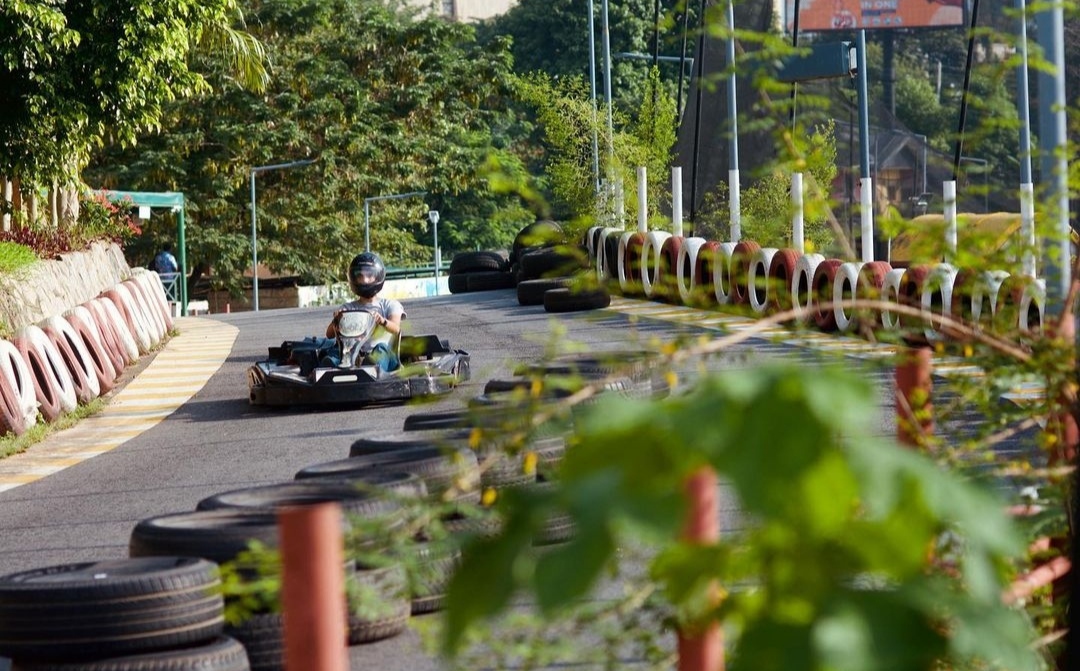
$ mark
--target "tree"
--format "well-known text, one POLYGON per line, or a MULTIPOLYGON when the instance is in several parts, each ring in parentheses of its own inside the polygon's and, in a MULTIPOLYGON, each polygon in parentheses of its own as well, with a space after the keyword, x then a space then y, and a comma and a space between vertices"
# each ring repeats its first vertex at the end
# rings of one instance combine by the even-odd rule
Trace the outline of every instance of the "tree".
POLYGON ((189 57, 201 44, 216 55, 228 53, 248 80, 260 78, 257 44, 230 27, 238 16, 236 0, 72 0, 15 0, 4 4, 0 33, 0 106, 6 111, 0 123, 0 174, 30 187, 46 185, 54 181, 73 183, 95 147, 108 141, 131 145, 142 132, 161 127, 164 104, 208 90, 204 76, 191 69, 189 57))
POLYGON ((370 205, 371 244, 392 266, 431 262, 426 210, 441 210, 440 243, 461 248, 507 244, 516 231, 533 218, 514 197, 491 195, 479 172, 491 153, 512 152, 512 141, 494 139, 492 129, 515 129, 505 99, 510 66, 509 46, 502 39, 477 47, 472 27, 431 17, 414 18, 375 0, 283 0, 256 6, 250 13, 252 32, 264 42, 274 66, 274 78, 265 96, 258 97, 229 85, 227 72, 208 59, 200 61, 215 89, 193 104, 171 104, 166 111, 168 133, 143 137, 133 150, 102 152, 89 174, 100 184, 127 188, 184 190, 191 205, 189 247, 203 273, 213 268, 215 276, 237 289, 251 254, 248 185, 250 167, 315 156, 319 162, 301 170, 272 171, 257 176, 259 257, 272 271, 301 273, 311 281, 337 280, 351 255, 364 246, 364 197, 419 191, 429 192, 427 198, 380 202, 370 205), (485 233, 472 239, 459 228, 485 233))

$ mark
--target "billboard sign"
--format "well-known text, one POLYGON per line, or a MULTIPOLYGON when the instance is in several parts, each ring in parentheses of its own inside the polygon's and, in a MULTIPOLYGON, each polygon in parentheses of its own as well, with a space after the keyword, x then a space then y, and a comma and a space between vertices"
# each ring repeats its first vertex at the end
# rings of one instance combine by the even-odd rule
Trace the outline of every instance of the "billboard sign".
MULTIPOLYGON (((818 32, 866 29, 896 29, 952 27, 964 25, 964 0, 800 0, 799 32, 818 32)), ((795 0, 786 0, 785 24, 789 34, 794 28, 794 14, 795 0)))

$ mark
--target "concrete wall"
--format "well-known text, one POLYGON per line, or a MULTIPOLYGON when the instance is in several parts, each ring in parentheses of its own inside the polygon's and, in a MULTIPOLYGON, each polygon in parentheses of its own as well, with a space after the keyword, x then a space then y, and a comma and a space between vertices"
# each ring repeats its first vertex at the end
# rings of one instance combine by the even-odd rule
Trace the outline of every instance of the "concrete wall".
POLYGON ((119 246, 115 244, 94 243, 89 250, 64 254, 58 259, 41 261, 13 274, 0 276, 0 332, 7 331, 13 333, 30 324, 35 324, 94 298, 103 291, 130 277, 132 273, 119 246))

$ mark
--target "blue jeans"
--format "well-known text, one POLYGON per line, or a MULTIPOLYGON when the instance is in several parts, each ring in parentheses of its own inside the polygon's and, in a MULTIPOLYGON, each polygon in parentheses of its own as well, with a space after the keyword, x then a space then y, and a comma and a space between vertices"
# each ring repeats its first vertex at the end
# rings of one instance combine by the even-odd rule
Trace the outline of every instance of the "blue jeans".
MULTIPOLYGON (((386 343, 377 343, 365 358, 384 372, 391 372, 400 368, 400 361, 395 352, 386 343)), ((326 366, 339 366, 341 362, 339 349, 335 340, 330 338, 320 338, 314 339, 318 345, 328 348, 328 350, 320 360, 320 364, 326 366)))

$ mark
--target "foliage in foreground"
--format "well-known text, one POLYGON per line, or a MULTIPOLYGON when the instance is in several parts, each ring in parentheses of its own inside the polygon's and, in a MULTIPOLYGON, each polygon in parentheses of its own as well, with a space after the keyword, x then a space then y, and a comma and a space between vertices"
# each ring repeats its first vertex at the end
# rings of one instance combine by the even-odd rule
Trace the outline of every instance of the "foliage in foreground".
POLYGON ((514 594, 529 592, 548 617, 582 599, 620 558, 619 550, 630 538, 647 539, 655 549, 649 565, 651 576, 675 609, 683 628, 718 619, 732 632, 732 669, 929 669, 940 663, 980 662, 991 668, 1036 669, 1040 660, 1028 647, 1034 636, 1024 613, 1002 606, 1000 596, 1009 560, 1022 552, 1023 545, 995 497, 939 468, 928 460, 872 434, 873 389, 839 370, 781 367, 744 370, 707 378, 693 393, 659 402, 604 399, 583 420, 562 468, 560 486, 550 492, 511 493, 503 502, 506 525, 499 537, 474 541, 451 585, 443 649, 453 654, 473 627, 507 609, 514 594), (716 546, 696 546, 677 539, 686 513, 682 494, 687 477, 707 465, 731 485, 750 523, 745 531, 726 535, 716 546), (546 514, 562 508, 572 516, 578 530, 571 543, 537 557, 529 548, 532 534, 546 514))

